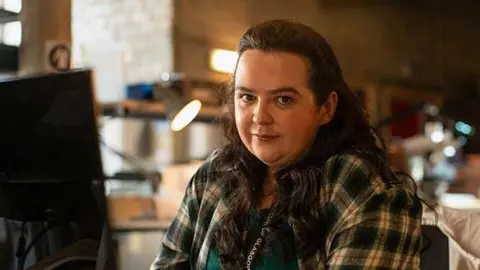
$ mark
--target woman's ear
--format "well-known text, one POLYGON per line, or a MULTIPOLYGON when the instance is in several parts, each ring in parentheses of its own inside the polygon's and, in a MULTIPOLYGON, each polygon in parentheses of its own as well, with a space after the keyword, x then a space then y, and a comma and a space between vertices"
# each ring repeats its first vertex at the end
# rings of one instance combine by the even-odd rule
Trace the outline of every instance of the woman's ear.
POLYGON ((336 91, 334 91, 330 93, 325 102, 322 106, 321 111, 322 109, 322 114, 321 125, 324 125, 329 123, 333 118, 335 114, 337 106, 338 100, 338 95, 336 91))

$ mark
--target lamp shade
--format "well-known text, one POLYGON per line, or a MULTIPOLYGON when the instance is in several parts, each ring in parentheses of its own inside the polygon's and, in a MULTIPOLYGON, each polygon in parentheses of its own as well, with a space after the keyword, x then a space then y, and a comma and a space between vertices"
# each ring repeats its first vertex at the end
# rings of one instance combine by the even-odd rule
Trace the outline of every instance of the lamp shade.
POLYGON ((181 95, 183 89, 181 89, 182 85, 180 81, 173 80, 174 76, 162 76, 162 78, 168 78, 168 80, 164 80, 155 86, 154 91, 154 98, 162 102, 166 106, 167 116, 170 122, 170 128, 174 131, 180 131, 191 123, 200 112, 202 105, 201 101, 197 100, 189 100, 181 95))
POLYGON ((179 131, 181 130, 193 121, 195 117, 199 114, 200 110, 201 110, 202 104, 199 100, 192 100, 184 105, 179 109, 173 110, 170 114, 169 118, 171 122, 170 127, 173 131, 179 131))

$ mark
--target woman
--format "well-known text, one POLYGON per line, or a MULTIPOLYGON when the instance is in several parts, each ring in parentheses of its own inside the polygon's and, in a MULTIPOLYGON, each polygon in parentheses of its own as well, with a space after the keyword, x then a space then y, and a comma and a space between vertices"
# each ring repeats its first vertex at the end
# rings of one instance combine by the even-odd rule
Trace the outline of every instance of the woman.
POLYGON ((161 250, 151 269, 419 269, 419 253, 421 241, 421 204, 414 193, 387 166, 385 148, 370 125, 358 99, 346 85, 334 53, 323 37, 307 26, 289 21, 273 20, 253 26, 244 34, 239 43, 239 57, 233 78, 233 88, 225 92, 230 115, 224 122, 224 129, 228 144, 223 149, 215 151, 193 177, 187 188, 182 206, 163 240, 161 250))

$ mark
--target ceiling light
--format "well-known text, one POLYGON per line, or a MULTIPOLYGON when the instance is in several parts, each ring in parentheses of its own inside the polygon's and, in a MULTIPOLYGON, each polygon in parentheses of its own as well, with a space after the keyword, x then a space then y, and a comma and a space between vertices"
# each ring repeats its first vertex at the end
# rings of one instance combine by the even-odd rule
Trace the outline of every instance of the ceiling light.
POLYGON ((210 67, 215 71, 225 73, 233 73, 237 62, 238 56, 237 52, 235 51, 220 49, 215 49, 211 52, 210 59, 210 67))

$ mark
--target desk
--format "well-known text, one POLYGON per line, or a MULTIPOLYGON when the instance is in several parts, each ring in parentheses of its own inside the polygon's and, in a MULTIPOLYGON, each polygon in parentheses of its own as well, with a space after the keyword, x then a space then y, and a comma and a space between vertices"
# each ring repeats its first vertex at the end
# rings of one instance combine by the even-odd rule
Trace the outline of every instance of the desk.
POLYGON ((165 232, 169 227, 172 221, 173 220, 125 220, 123 221, 115 221, 111 223, 111 228, 113 232, 138 231, 160 231, 165 232))

